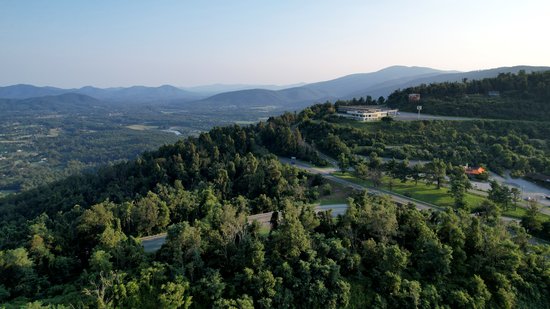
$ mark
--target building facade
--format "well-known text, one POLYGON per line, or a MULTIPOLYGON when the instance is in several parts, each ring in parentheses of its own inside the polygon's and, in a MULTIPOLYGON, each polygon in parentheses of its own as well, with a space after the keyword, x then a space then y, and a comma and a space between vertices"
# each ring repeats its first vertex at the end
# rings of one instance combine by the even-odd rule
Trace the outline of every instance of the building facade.
POLYGON ((392 117, 398 114, 398 109, 391 109, 383 108, 376 106, 342 106, 338 108, 338 115, 342 117, 350 118, 359 121, 375 121, 380 120, 384 117, 392 117))

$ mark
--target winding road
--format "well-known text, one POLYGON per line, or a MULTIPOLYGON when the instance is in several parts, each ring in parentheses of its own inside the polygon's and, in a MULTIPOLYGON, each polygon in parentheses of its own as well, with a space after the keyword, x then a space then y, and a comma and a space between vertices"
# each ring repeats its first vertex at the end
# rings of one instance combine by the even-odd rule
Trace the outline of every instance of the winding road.
MULTIPOLYGON (((397 194, 389 191, 363 186, 332 175, 337 169, 333 167, 319 168, 298 160, 292 160, 288 158, 279 157, 280 161, 283 163, 291 164, 312 174, 318 174, 327 179, 359 191, 368 190, 368 192, 378 195, 387 195, 396 203, 403 205, 410 203, 414 204, 417 209, 422 210, 431 210, 440 211, 444 209, 432 204, 420 201, 397 194)), ((145 252, 153 252, 158 250, 164 244, 166 237, 166 233, 140 238, 145 252)), ((348 207, 346 204, 333 204, 329 205, 315 206, 315 211, 324 211, 331 210, 334 217, 345 213, 348 207)), ((262 225, 269 227, 272 212, 267 212, 248 216, 248 222, 258 221, 262 225)), ((521 221, 515 218, 501 216, 501 219, 506 222, 516 221, 517 222, 521 221)))
MULTIPOLYGON (((144 248, 144 252, 154 252, 160 249, 166 240, 167 233, 165 233, 144 237, 140 239, 144 248)), ((349 205, 343 204, 333 204, 331 205, 324 205, 315 207, 315 211, 318 212, 332 210, 332 215, 335 217, 339 215, 343 215, 346 211, 349 205)), ((259 222, 262 226, 270 227, 270 220, 272 216, 273 212, 269 212, 265 213, 257 214, 248 216, 248 222, 251 223, 255 221, 259 222)))
MULTIPOLYGON (((296 159, 293 165, 299 168, 307 171, 312 174, 318 174, 327 179, 359 191, 368 190, 368 192, 378 195, 389 195, 392 199, 394 201, 400 204, 404 204, 413 203, 417 209, 422 210, 430 209, 435 210, 441 210, 442 208, 435 205, 410 198, 404 196, 396 193, 380 189, 360 185, 330 174, 338 170, 333 167, 323 168, 315 167, 307 163, 297 160, 296 159)), ((292 164, 290 159, 279 157, 280 161, 284 163, 292 164)))

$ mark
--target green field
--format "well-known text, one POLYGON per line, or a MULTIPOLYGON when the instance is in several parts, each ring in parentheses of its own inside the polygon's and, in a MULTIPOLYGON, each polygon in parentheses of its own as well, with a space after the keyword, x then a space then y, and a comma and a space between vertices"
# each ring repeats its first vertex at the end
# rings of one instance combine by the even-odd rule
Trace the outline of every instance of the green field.
MULTIPOLYGON (((417 184, 411 181, 403 183, 400 180, 394 179, 392 187, 392 190, 390 190, 389 182, 390 178, 385 175, 382 180, 382 185, 377 188, 378 189, 389 191, 438 206, 451 207, 453 206, 453 199, 448 193, 448 189, 444 188, 437 189, 435 185, 431 185, 420 182, 417 184)), ((374 187, 372 181, 360 179, 348 172, 337 172, 332 175, 368 187, 374 187)), ((468 194, 466 199, 469 205, 476 207, 484 199, 479 196, 468 194)))
MULTIPOLYGON (((397 193, 417 200, 444 207, 454 207, 454 201, 451 195, 450 197, 448 188, 443 187, 438 190, 435 185, 428 184, 421 182, 416 184, 412 181, 408 181, 403 184, 400 180, 394 179, 393 185, 393 189, 389 190, 389 176, 383 176, 382 185, 377 188, 397 193)), ((367 187, 373 187, 372 181, 360 179, 348 172, 336 172, 332 175, 367 187)), ((475 208, 481 204, 485 197, 467 192, 465 199, 470 209, 475 208)), ((521 218, 526 214, 526 210, 518 206, 514 209, 510 209, 502 212, 503 215, 515 218, 521 218)), ((544 221, 550 221, 550 216, 540 213, 539 214, 539 218, 544 221)))
POLYGON ((126 126, 126 128, 139 131, 149 130, 158 128, 158 126, 145 125, 141 124, 136 124, 134 125, 130 125, 126 126))

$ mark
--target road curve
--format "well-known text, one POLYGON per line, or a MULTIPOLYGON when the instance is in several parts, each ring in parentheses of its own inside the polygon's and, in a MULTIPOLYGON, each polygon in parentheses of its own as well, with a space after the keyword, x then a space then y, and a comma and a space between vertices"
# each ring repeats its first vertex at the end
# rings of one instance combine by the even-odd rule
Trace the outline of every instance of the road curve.
MULTIPOLYGON (((156 235, 148 236, 140 238, 142 244, 145 252, 154 252, 160 249, 166 240, 167 233, 162 233, 156 235)), ((314 211, 318 212, 332 210, 332 215, 335 217, 339 215, 343 215, 349 206, 345 204, 332 204, 330 205, 316 206, 314 211)), ((270 222, 273 212, 268 212, 259 214, 251 215, 247 217, 249 223, 256 221, 262 225, 270 228, 270 222)))
MULTIPOLYGON (((315 167, 309 164, 299 160, 294 160, 293 164, 288 158, 279 157, 280 161, 284 163, 292 164, 298 168, 302 169, 314 174, 319 174, 325 178, 359 191, 368 190, 368 192, 378 195, 387 195, 394 201, 400 204, 406 204, 410 203, 414 204, 417 209, 422 210, 431 210, 440 211, 444 208, 435 205, 410 198, 393 192, 375 188, 363 186, 330 174, 337 170, 334 167, 322 168, 315 167)), ((520 222, 521 220, 511 217, 501 216, 501 219, 506 222, 520 222)))
MULTIPOLYGON (((396 202, 404 205, 410 203, 414 204, 417 209, 422 210, 428 210, 442 211, 441 207, 406 197, 389 191, 363 186, 335 176, 330 174, 337 169, 333 167, 323 168, 316 167, 298 160, 291 160, 287 158, 279 157, 280 161, 283 163, 291 164, 312 174, 318 174, 327 179, 359 191, 368 190, 368 192, 378 195, 386 195, 396 202)), ((140 239, 144 248, 145 252, 153 252, 158 250, 166 240, 166 233, 144 237, 140 239)), ((344 214, 348 206, 345 204, 334 204, 330 205, 316 206, 315 211, 324 211, 331 210, 333 216, 344 214)), ((262 225, 269 227, 272 212, 267 212, 248 216, 248 222, 258 221, 262 225)), ((501 219, 506 222, 516 221, 517 222, 521 221, 515 218, 501 216, 501 219)))
POLYGON ((431 204, 413 199, 388 191, 370 187, 363 186, 338 177, 330 174, 338 170, 333 167, 323 168, 315 167, 309 164, 299 160, 295 160, 293 163, 287 158, 280 157, 280 162, 291 164, 312 174, 318 174, 327 179, 359 191, 368 190, 368 192, 378 195, 387 195, 391 197, 393 201, 403 204, 413 203, 417 209, 422 210, 432 209, 433 210, 441 210, 441 207, 431 204))

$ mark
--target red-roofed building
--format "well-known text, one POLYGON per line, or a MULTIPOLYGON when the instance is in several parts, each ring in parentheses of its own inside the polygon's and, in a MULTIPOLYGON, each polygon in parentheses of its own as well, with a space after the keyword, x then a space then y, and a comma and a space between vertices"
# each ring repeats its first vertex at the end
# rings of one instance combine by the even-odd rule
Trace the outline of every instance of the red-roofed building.
POLYGON ((465 167, 465 173, 468 175, 476 176, 479 175, 487 171, 482 167, 465 167))

